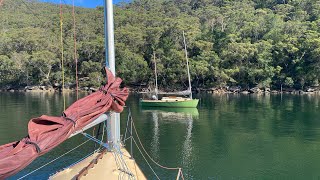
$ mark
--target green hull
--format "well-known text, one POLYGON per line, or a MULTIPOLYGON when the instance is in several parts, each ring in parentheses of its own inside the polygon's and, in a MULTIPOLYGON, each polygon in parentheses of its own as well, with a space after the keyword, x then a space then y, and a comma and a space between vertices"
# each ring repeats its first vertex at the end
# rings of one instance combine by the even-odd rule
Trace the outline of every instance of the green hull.
POLYGON ((199 100, 200 99, 188 99, 190 100, 178 101, 170 101, 152 100, 140 100, 140 105, 143 107, 174 107, 191 108, 196 108, 198 104, 199 100))

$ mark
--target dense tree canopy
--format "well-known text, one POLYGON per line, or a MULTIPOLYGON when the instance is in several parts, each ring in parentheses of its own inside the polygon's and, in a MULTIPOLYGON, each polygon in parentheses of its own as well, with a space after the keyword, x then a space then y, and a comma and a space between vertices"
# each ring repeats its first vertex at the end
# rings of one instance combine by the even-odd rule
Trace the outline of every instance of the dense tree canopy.
MULTIPOLYGON (((158 79, 161 88, 183 88, 187 87, 186 63, 184 55, 182 31, 186 32, 188 47, 188 53, 191 69, 192 83, 193 87, 222 87, 228 85, 233 85, 249 88, 254 86, 280 88, 281 86, 302 89, 309 86, 318 86, 320 75, 320 1, 308 0, 135 0, 129 3, 115 5, 116 65, 118 76, 122 77, 127 85, 145 83, 152 85, 154 81, 154 64, 152 54, 156 53, 157 61, 158 79)), ((61 65, 59 11, 58 5, 22 0, 5 1, 0 10, 1 25, 0 30, 0 86, 12 85, 19 86, 38 84, 46 84, 61 83, 61 65)), ((95 9, 76 8, 76 31, 77 37, 79 74, 82 86, 97 86, 103 80, 104 50, 103 19, 103 9, 99 7, 95 9)), ((66 80, 68 84, 73 84, 75 80, 75 68, 73 48, 73 20, 70 6, 64 6, 63 28, 65 68, 66 80)))

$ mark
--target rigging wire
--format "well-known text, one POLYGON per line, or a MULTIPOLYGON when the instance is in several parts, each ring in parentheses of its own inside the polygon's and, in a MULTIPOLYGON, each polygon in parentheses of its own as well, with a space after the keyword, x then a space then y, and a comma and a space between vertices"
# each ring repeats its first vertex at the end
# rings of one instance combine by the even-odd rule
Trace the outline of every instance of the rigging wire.
MULTIPOLYGON (((102 133, 101 142, 105 141, 104 140, 105 132, 105 128, 103 127, 107 125, 105 125, 105 120, 103 123, 102 133)), ((102 146, 102 145, 101 143, 99 148, 103 147, 102 146)))
POLYGON ((72 13, 73 15, 73 21, 74 37, 74 57, 76 72, 75 71, 76 81, 76 91, 77 101, 79 98, 78 92, 79 90, 78 75, 78 65, 77 50, 77 45, 76 36, 77 38, 76 29, 76 23, 75 8, 74 0, 73 1, 72 13))
MULTIPOLYGON (((44 23, 34 11, 31 7, 30 9, 30 6, 23 0, 20 1, 26 6, 24 7, 28 7, 27 8, 37 19, 43 23, 44 23)), ((3 3, 4 0, 2 0, 3 3)), ((1 1, 0 3, 1 6, 1 1)))
POLYGON ((153 163, 154 163, 158 166, 164 169, 171 170, 178 170, 182 168, 177 167, 171 168, 173 167, 168 167, 161 165, 158 163, 148 154, 143 145, 138 134, 134 123, 133 124, 133 128, 134 130, 140 145, 141 145, 141 146, 143 150, 153 163))
POLYGON ((23 176, 17 179, 19 180, 24 178, 43 168, 44 167, 45 167, 50 164, 56 161, 64 156, 77 149, 83 145, 90 141, 89 139, 85 141, 81 144, 72 149, 65 153, 52 160, 36 169, 23 176))
MULTIPOLYGON (((25 6, 31 13, 31 14, 39 20, 42 24, 47 25, 50 23, 44 21, 40 19, 39 15, 36 13, 35 12, 28 4, 29 3, 27 3, 23 0, 19 1, 22 2, 25 6)), ((19 6, 17 4, 17 2, 13 1, 15 4, 15 6, 19 6)), ((3 2, 6 0, 1 0, 0 0, 3 4, 2 5, 4 4, 3 2)), ((64 45, 69 45, 65 42, 63 42, 64 45)), ((66 0, 63 0, 64 4, 66 4, 65 1, 66 0)), ((67 10, 69 10, 68 8, 67 10)), ((1 6, 1 3, 0 5, 1 6)))
MULTIPOLYGON (((182 173, 182 168, 178 167, 173 167, 175 168, 169 167, 168 167, 161 165, 154 160, 148 153, 144 147, 137 132, 134 122, 131 116, 132 125, 135 133, 140 145, 144 152, 152 162, 158 166, 158 167, 169 170, 178 170, 178 177, 180 177, 184 180, 183 171, 182 173), (180 175, 181 173, 181 177, 180 175)), ((153 172, 157 177, 159 180, 159 178, 154 171, 142 153, 134 137, 133 140, 141 154, 153 172)))
POLYGON ((124 144, 126 140, 131 139, 132 139, 137 148, 145 161, 157 179, 160 179, 144 155, 145 153, 149 159, 155 164, 159 167, 163 169, 170 170, 178 170, 177 179, 180 179, 184 180, 184 176, 183 173, 182 168, 178 167, 174 167, 174 168, 161 165, 154 160, 148 153, 144 147, 138 134, 132 117, 130 107, 129 109, 129 113, 127 121, 127 125, 123 140, 124 144), (126 138, 127 133, 129 130, 128 131, 129 125, 129 120, 131 123, 131 130, 130 137, 126 138), (143 149, 143 153, 139 146, 136 140, 133 136, 133 130, 135 130, 134 131, 141 147, 143 149), (132 126, 133 128, 133 129, 132 131, 132 126))
POLYGON ((65 81, 64 76, 64 54, 63 37, 63 15, 62 4, 62 0, 60 0, 60 35, 61 51, 61 63, 62 79, 62 89, 63 99, 64 111, 66 108, 66 99, 64 91, 65 90, 64 87, 64 82, 65 84, 64 79, 65 81))

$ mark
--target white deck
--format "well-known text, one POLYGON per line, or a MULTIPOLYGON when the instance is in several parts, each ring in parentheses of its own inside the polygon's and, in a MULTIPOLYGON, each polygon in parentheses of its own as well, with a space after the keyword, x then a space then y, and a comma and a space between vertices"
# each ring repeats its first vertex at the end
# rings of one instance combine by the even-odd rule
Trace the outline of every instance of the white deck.
MULTIPOLYGON (((90 166, 87 171, 82 173, 84 175, 77 179, 92 180, 98 180, 103 179, 118 180, 120 176, 122 177, 126 177, 122 171, 118 169, 114 156, 111 152, 105 152, 100 160, 98 158, 98 163, 90 166)), ((56 180, 61 180, 76 179, 75 177, 85 168, 89 166, 89 164, 99 156, 99 153, 96 153, 91 156, 77 164, 54 175, 49 179, 56 180)), ((145 180, 146 178, 134 160, 129 158, 130 156, 125 148, 121 148, 121 152, 125 155, 123 157, 128 167, 133 174, 137 180, 145 180)))

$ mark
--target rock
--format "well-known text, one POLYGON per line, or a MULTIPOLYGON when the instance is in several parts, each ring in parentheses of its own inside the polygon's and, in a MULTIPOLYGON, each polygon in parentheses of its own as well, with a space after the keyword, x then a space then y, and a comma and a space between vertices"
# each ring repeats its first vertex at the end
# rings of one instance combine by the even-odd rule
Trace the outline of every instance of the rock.
POLYGON ((57 83, 55 83, 54 82, 53 87, 61 87, 61 84, 57 83))
POLYGON ((217 89, 211 92, 214 94, 222 94, 227 93, 225 90, 221 89, 217 89))
POLYGON ((97 89, 92 87, 90 87, 90 91, 95 92, 97 91, 97 89))
POLYGON ((46 90, 50 91, 54 91, 54 90, 53 86, 49 85, 47 87, 46 85, 46 90))
MULTIPOLYGON (((27 86, 23 89, 26 91, 31 91, 38 90, 41 88, 39 86, 27 86)), ((42 90, 43 89, 41 89, 41 90, 42 90)))
POLYGON ((88 77, 82 77, 84 78, 79 78, 79 81, 87 81, 91 79, 88 77))
POLYGON ((250 93, 262 93, 262 90, 260 88, 256 87, 252 88, 248 90, 250 93))
POLYGON ((242 91, 241 94, 250 94, 250 92, 248 91, 242 91))
POLYGON ((312 88, 307 88, 306 92, 314 92, 316 90, 312 88))
POLYGON ((237 86, 238 87, 227 87, 227 90, 231 92, 238 93, 241 91, 241 87, 237 86))
POLYGON ((3 88, 7 91, 9 91, 13 89, 11 86, 11 85, 8 85, 3 88))

